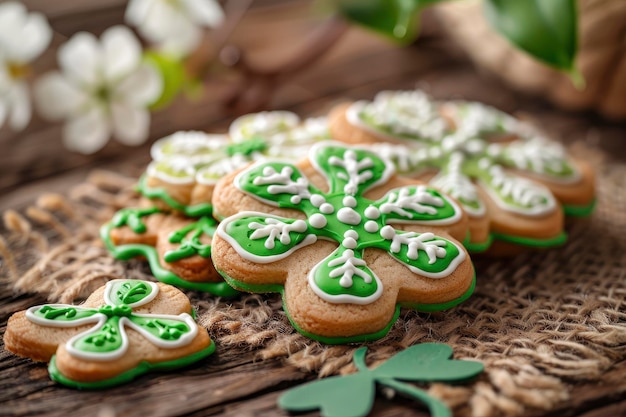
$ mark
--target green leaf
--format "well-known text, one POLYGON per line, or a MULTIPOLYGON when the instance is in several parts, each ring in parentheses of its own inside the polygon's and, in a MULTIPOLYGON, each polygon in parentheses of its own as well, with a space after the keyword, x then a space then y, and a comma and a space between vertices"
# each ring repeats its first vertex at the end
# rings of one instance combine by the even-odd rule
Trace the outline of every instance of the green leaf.
POLYGON ((278 399, 278 407, 295 412, 311 411, 319 409, 322 416, 329 417, 366 416, 372 408, 375 396, 375 386, 374 381, 369 373, 360 373, 344 376, 338 376, 312 382, 289 390, 278 399))
POLYGON ((427 382, 435 381, 446 382, 455 382, 464 381, 474 377, 483 371, 483 365, 479 362, 450 359, 453 352, 452 348, 448 345, 436 343, 425 343, 412 346, 400 352, 372 371, 376 378, 391 378, 414 381, 427 382))
POLYGON ((151 110, 158 110, 167 106, 184 87, 186 80, 186 75, 183 62, 179 59, 160 52, 152 51, 146 51, 144 55, 144 59, 155 67, 162 76, 163 88, 161 95, 151 106, 151 110))
POLYGON ((574 62, 578 47, 577 32, 577 12, 575 0, 486 0, 484 4, 486 18, 493 27, 515 45, 537 59, 557 69, 576 74, 574 62))
POLYGON ((339 0, 338 5, 339 13, 349 20, 355 23, 380 33, 402 43, 407 44, 411 42, 417 37, 419 22, 419 14, 422 9, 431 4, 443 1, 441 0, 339 0))

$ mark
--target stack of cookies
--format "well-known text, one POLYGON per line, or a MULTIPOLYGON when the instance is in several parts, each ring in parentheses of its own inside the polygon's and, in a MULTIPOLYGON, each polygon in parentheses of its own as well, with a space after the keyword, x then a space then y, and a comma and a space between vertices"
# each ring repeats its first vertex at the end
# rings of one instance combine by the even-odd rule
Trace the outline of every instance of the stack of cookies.
MULTIPOLYGON (((236 296, 240 291, 256 293, 281 292, 285 310, 295 329, 310 338, 333 344, 373 340, 386 335, 403 306, 427 312, 450 308, 470 297, 477 279, 469 253, 513 253, 528 248, 549 248, 565 242, 564 218, 589 216, 594 206, 593 173, 586 163, 569 157, 563 147, 532 126, 498 110, 478 103, 457 101, 436 102, 421 91, 380 92, 373 100, 338 105, 327 118, 303 120, 291 112, 277 111, 246 115, 234 121, 227 135, 180 131, 153 144, 152 160, 137 187, 144 198, 141 206, 121 210, 100 231, 107 247, 117 259, 146 258, 157 281, 222 296, 236 296)), ((86 314, 83 308, 63 306, 37 307, 12 321, 36 334, 61 315, 64 323, 80 324, 73 317, 98 317, 100 329, 112 320, 129 326, 136 321, 132 302, 111 301, 109 288, 91 304, 103 305, 86 314), (107 314, 106 308, 121 312, 107 314)), ((23 342, 9 324, 7 348, 18 353, 46 360, 68 337, 62 355, 71 355, 86 336, 68 334, 47 348, 46 355, 23 350, 23 342)), ((168 318, 168 325, 180 339, 193 325, 192 318, 168 318)), ((182 355, 198 357, 209 350, 206 344, 182 355)), ((82 381, 72 374, 58 379, 82 381)), ((156 291, 151 283, 142 292, 156 291)), ((172 314, 184 314, 180 307, 172 314)))

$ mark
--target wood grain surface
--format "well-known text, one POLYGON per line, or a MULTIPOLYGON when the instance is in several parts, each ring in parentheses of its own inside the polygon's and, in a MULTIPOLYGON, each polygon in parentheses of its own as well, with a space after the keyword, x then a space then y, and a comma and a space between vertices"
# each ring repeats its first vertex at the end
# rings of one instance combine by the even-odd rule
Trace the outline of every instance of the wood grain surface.
MULTIPOLYGON (((463 98, 481 101, 528 117, 567 143, 581 142, 599 149, 619 161, 626 161, 626 127, 625 123, 607 122, 592 113, 565 113, 538 98, 514 93, 498 81, 476 70, 427 17, 424 36, 412 47, 400 48, 359 29, 351 29, 323 59, 286 81, 274 93, 268 108, 292 110, 304 116, 325 114, 333 105, 349 99, 371 98, 378 90, 421 87, 437 98, 463 98)), ((285 365, 280 359, 259 361, 253 351, 233 356, 218 346, 217 354, 182 372, 144 376, 131 385, 95 392, 80 392, 57 385, 48 379, 46 366, 14 356, 0 347, 0 416, 133 415, 156 416, 177 415, 204 416, 218 414, 233 416, 265 416, 288 415, 276 408, 276 399, 286 389, 316 377, 285 365)), ((71 154, 62 148, 60 127, 35 118, 25 131, 13 134, 6 127, 0 130, 0 211, 10 208, 18 209, 31 202, 43 191, 62 191, 82 181, 91 169, 104 168, 132 174, 139 172, 148 160, 149 144, 135 148, 127 148, 113 141, 99 154, 88 156, 71 154)), ((288 59, 319 21, 310 11, 308 1, 257 1, 229 41, 250 53, 250 59, 262 66, 288 59)), ((151 141, 180 129, 201 129, 209 131, 223 131, 233 117, 221 104, 221 99, 235 81, 218 73, 216 78, 207 82, 207 95, 197 100, 179 99, 173 107, 155 114, 151 129, 151 141)), ((31 9, 45 12, 56 32, 55 45, 80 29, 98 33, 107 27, 122 21, 125 0, 78 1, 64 0, 24 0, 31 9)), ((626 361, 609 370, 602 380, 572 386, 571 399, 551 412, 529 411, 529 416, 626 416, 626 361)), ((40 296, 13 293, 4 270, 0 270, 0 334, 4 333, 8 317, 14 312, 44 301, 40 296)), ((409 400, 388 401, 379 395, 373 414, 383 416, 427 416, 409 400)), ((48 52, 38 64, 37 71, 54 67, 54 53, 48 52)))

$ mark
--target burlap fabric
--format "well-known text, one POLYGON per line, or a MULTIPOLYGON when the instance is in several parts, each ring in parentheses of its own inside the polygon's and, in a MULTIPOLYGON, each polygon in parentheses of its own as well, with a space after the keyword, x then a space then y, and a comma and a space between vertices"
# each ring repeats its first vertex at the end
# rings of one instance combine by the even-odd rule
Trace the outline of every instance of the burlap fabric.
MULTIPOLYGON (((451 344, 457 358, 477 359, 485 363, 486 373, 469 385, 453 387, 434 383, 428 390, 454 408, 455 415, 488 417, 501 415, 514 416, 538 409, 549 410, 569 399, 572 385, 582 381, 597 380, 614 364, 626 358, 626 241, 626 164, 608 161, 596 153, 582 150, 598 168, 598 206, 591 219, 570 225, 568 243, 563 247, 543 252, 525 253, 509 259, 483 259, 474 257, 478 278, 475 296, 451 311, 428 315, 404 310, 387 337, 369 345, 370 358, 380 362, 402 348, 418 343, 436 341, 451 344)), ((134 179, 107 172, 94 172, 87 180, 64 195, 44 195, 32 206, 22 211, 4 212, 4 229, 0 241, 0 254, 4 259, 1 279, 9 279, 16 290, 41 293, 52 302, 76 302, 109 280, 124 277, 150 279, 149 271, 141 261, 122 262, 114 260, 104 248, 98 237, 99 226, 118 209, 136 204, 138 198, 133 191, 134 179)), ((293 330, 281 309, 280 296, 247 295, 227 302, 202 293, 188 292, 196 308, 200 323, 208 328, 218 347, 229 354, 244 350, 256 350, 260 359, 282 357, 288 363, 323 376, 356 371, 351 362, 354 346, 326 346, 308 339, 293 330)))

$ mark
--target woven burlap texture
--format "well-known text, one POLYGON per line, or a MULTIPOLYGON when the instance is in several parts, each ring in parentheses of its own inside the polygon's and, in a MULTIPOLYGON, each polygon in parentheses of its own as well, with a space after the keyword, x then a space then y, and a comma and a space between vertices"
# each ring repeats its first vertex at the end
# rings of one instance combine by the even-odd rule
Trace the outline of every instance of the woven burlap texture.
MULTIPOLYGON (((454 348, 455 358, 477 359, 485 364, 485 373, 471 384, 460 386, 432 384, 428 392, 448 403, 460 416, 517 416, 533 409, 549 410, 568 399, 570 384, 602 378, 603 372, 626 357, 626 196, 626 165, 595 160, 598 164, 598 205, 592 218, 570 225, 568 243, 563 247, 543 252, 530 252, 506 259, 482 259, 474 256, 478 281, 475 294, 465 303, 447 312, 428 314, 405 310, 386 337, 369 345, 368 360, 374 365, 402 349, 414 344, 433 341, 447 343, 454 348)), ((99 227, 121 208, 136 205, 138 200, 133 190, 135 179, 100 171, 91 174, 87 180, 64 195, 43 195, 31 207, 19 212, 10 210, 4 213, 4 230, 0 238, 0 254, 4 259, 1 275, 18 291, 42 293, 51 302, 77 302, 108 280, 122 277, 152 279, 145 264, 140 259, 127 262, 116 261, 107 253, 99 239, 99 227)), ((283 358, 287 363, 322 376, 356 371, 350 360, 355 346, 328 346, 310 340, 294 331, 282 310, 279 295, 243 295, 239 299, 224 301, 198 292, 189 292, 201 324, 206 326, 219 348, 229 356, 243 350, 255 350, 260 358, 283 358)))

